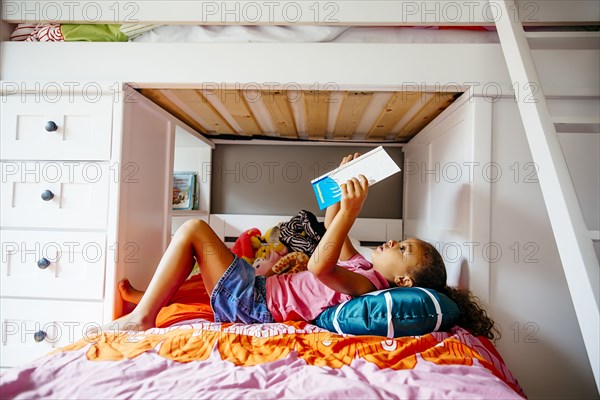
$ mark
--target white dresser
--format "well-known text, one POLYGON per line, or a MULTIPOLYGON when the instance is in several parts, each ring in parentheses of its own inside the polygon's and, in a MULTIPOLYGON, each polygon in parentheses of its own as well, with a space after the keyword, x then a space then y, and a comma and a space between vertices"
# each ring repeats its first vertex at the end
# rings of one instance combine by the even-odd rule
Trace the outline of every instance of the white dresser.
POLYGON ((88 327, 109 322, 123 313, 123 305, 115 291, 117 281, 126 276, 136 287, 145 288, 171 236, 171 193, 176 131, 184 130, 193 136, 198 137, 182 123, 128 87, 115 91, 108 84, 92 94, 63 87, 48 91, 2 93, 0 159, 2 176, 0 198, 0 231, 2 247, 0 278, 0 307, 1 329, 0 368, 19 365, 81 338, 88 327))

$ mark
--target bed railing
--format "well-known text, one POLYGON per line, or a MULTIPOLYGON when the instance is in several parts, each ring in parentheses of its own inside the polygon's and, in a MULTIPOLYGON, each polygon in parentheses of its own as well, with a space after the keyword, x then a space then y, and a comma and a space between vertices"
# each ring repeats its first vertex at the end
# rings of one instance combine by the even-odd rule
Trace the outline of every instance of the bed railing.
POLYGON ((507 12, 518 21, 525 25, 560 24, 566 23, 582 25, 598 23, 593 21, 600 11, 600 4, 594 0, 532 0, 512 2, 508 8, 500 8, 496 3, 485 0, 467 1, 446 1, 428 0, 412 1, 400 0, 394 1, 384 0, 294 1, 285 0, 275 1, 250 0, 202 1, 175 0, 164 2, 151 0, 135 1, 126 0, 104 1, 62 1, 12 0, 2 2, 3 19, 11 23, 48 21, 68 23, 141 23, 180 24, 212 24, 279 25, 302 24, 341 25, 412 25, 464 25, 493 26, 503 12, 507 12))

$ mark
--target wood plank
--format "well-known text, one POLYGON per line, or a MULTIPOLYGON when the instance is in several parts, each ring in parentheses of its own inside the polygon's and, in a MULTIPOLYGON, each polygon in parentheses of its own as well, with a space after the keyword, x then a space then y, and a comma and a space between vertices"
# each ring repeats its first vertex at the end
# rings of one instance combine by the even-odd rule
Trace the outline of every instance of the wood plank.
POLYGON ((364 92, 350 91, 345 93, 342 105, 339 113, 337 119, 333 134, 334 139, 346 140, 351 139, 367 108, 373 95, 373 92, 364 92))
POLYGON ((172 101, 166 96, 163 89, 141 89, 140 93, 153 102, 193 128, 202 133, 207 133, 208 129, 201 124, 172 101))
POLYGON ((332 91, 324 91, 306 90, 302 92, 302 98, 304 105, 305 128, 309 138, 312 139, 325 139, 325 136, 327 128, 330 98, 332 91))
POLYGON ((405 92, 399 91, 394 93, 367 134, 367 139, 384 139, 402 118, 421 98, 421 92, 405 92))
POLYGON ((454 101, 456 93, 445 93, 439 92, 434 94, 425 104, 400 130, 396 137, 398 139, 408 139, 415 135, 420 131, 444 110, 454 101))
POLYGON ((204 96, 201 91, 194 89, 175 89, 170 91, 175 97, 186 104, 191 110, 202 118, 203 123, 206 127, 207 131, 206 133, 213 134, 236 134, 235 130, 230 125, 204 96))
POLYGON ((241 129, 238 133, 245 136, 258 135, 263 135, 262 131, 256 119, 248 105, 246 100, 241 90, 225 89, 221 89, 208 92, 207 91, 203 92, 205 97, 213 96, 220 102, 221 102, 233 119, 239 125, 241 129))
POLYGON ((538 179, 558 249, 571 297, 582 335, 597 388, 600 389, 600 316, 598 284, 600 267, 576 193, 553 121, 550 114, 544 93, 537 89, 542 87, 522 26, 511 18, 516 3, 511 0, 491 0, 490 4, 496 6, 502 16, 496 22, 497 29, 509 74, 513 82, 527 82, 520 94, 516 99, 534 163, 538 166, 538 179))
POLYGON ((288 138, 296 138, 298 137, 296 125, 294 119, 290 105, 289 105, 287 92, 279 90, 272 91, 262 90, 261 92, 261 100, 268 110, 276 129, 280 136, 288 138))

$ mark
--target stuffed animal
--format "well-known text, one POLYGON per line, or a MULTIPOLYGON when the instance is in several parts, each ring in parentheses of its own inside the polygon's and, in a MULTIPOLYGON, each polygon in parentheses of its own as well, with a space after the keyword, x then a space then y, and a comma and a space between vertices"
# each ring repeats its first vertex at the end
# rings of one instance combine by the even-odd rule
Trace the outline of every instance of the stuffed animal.
POLYGON ((279 260, 272 268, 273 274, 286 274, 299 272, 307 270, 307 266, 309 259, 308 255, 302 252, 291 252, 286 255, 279 260))
POLYGON ((264 275, 284 256, 288 253, 288 249, 281 242, 276 244, 263 244, 257 253, 257 257, 254 262, 253 265, 256 270, 257 275, 264 275))
POLYGON ((251 228, 242 233, 236 240, 234 244, 230 250, 239 257, 247 261, 251 266, 256 258, 255 254, 262 244, 261 239, 261 233, 259 229, 255 228, 251 228))
POLYGON ((260 247, 255 254, 256 258, 253 265, 256 270, 257 275, 265 275, 279 259, 288 253, 288 248, 279 241, 279 228, 276 226, 266 231, 260 247))

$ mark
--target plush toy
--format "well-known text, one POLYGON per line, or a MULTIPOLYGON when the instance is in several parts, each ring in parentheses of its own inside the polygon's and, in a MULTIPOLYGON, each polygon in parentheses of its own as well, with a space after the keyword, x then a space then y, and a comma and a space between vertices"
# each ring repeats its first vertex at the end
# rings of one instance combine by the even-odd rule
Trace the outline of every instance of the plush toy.
POLYGON ((265 275, 279 259, 288 253, 288 248, 279 241, 279 228, 276 226, 267 231, 264 236, 260 248, 256 251, 255 256, 256 258, 253 265, 256 270, 257 275, 265 275))
POLYGON ((288 253, 288 249, 281 242, 276 244, 263 244, 259 250, 258 249, 257 257, 254 262, 253 265, 256 270, 257 275, 264 275, 284 256, 288 253))
POLYGON ((272 268, 273 274, 286 274, 299 272, 307 270, 307 266, 309 259, 308 255, 302 252, 291 252, 286 255, 279 260, 272 268))
POLYGON ((232 245, 231 251, 239 257, 245 260, 252 265, 256 257, 255 255, 256 251, 260 248, 261 244, 261 233, 259 229, 255 228, 251 228, 242 233, 236 240, 233 246, 232 245))

